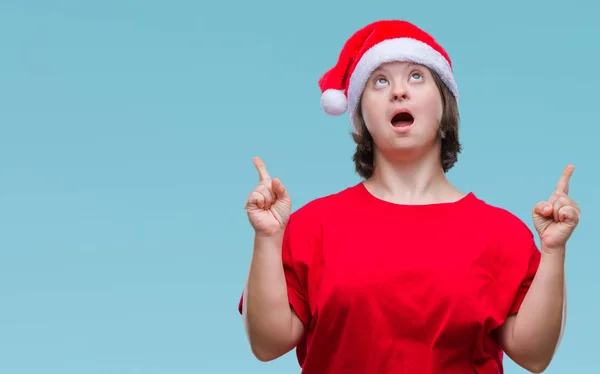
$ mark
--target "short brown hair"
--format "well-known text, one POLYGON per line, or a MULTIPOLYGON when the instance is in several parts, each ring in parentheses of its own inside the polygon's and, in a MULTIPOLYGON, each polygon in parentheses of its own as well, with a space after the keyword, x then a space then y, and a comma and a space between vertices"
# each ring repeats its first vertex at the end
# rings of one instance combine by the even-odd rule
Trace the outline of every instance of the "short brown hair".
MULTIPOLYGON (((444 135, 441 146, 441 163, 445 173, 452 168, 457 161, 458 154, 463 149, 459 141, 458 128, 460 119, 457 101, 451 92, 434 71, 430 71, 432 75, 441 95, 443 106, 443 111, 440 123, 440 130, 444 135)), ((362 178, 367 179, 371 177, 375 168, 374 161, 374 142, 371 135, 367 129, 362 114, 361 106, 359 102, 355 116, 358 132, 352 132, 353 139, 357 145, 353 158, 355 165, 355 170, 362 178)))

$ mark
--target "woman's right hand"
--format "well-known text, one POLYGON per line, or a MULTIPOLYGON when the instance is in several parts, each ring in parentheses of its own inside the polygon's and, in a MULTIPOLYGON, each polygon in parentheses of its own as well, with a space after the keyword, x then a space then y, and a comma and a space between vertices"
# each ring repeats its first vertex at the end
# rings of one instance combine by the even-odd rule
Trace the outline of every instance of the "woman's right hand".
POLYGON ((254 157, 253 162, 258 172, 259 178, 259 183, 249 195, 246 202, 245 207, 249 220, 257 235, 264 236, 275 236, 283 234, 291 213, 291 199, 286 189, 278 178, 271 179, 263 162, 260 158, 254 157))

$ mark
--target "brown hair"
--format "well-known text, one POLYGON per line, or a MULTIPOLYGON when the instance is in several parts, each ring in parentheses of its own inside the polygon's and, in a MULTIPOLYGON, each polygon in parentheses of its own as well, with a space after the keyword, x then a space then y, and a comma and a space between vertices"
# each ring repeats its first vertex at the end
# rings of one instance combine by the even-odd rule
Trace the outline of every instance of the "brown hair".
MULTIPOLYGON (((444 135, 441 146, 441 163, 445 173, 452 168, 457 161, 458 154, 463 149, 459 141, 458 131, 458 127, 460 119, 457 101, 451 92, 435 72, 431 71, 432 75, 441 95, 443 106, 443 111, 440 123, 440 130, 444 135)), ((367 129, 362 114, 360 103, 359 104, 355 116, 358 132, 353 132, 352 137, 356 144, 356 150, 353 156, 356 171, 362 178, 367 179, 371 177, 375 168, 374 161, 374 149, 375 145, 371 135, 367 129)))

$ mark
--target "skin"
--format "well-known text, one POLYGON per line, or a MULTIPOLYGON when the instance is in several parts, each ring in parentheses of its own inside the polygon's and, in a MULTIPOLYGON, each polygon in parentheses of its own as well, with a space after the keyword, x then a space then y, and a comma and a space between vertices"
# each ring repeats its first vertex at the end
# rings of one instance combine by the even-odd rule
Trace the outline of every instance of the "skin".
MULTIPOLYGON (((448 181, 440 163, 441 140, 439 126, 443 108, 441 96, 429 70, 422 66, 401 62, 384 64, 372 74, 365 87, 361 102, 363 118, 375 144, 375 170, 373 176, 364 182, 366 188, 380 199, 403 204, 428 204, 455 201, 466 196, 448 181), (399 109, 408 109, 414 117, 414 124, 407 133, 397 133, 390 122, 394 112, 399 109)), ((262 160, 256 157, 253 161, 259 176, 259 184, 249 195, 245 206, 250 223, 255 230, 254 250, 244 300, 243 315, 252 351, 262 361, 273 360, 288 352, 298 344, 304 332, 304 327, 289 305, 282 264, 281 249, 283 233, 291 212, 291 198, 280 180, 271 178, 262 160)), ((517 315, 510 316, 498 331, 499 341, 509 357, 525 369, 537 373, 544 371, 552 360, 563 327, 564 275, 566 243, 579 221, 580 208, 568 195, 570 177, 574 168, 569 164, 560 178, 555 191, 549 198, 538 203, 532 211, 534 225, 540 237, 542 255, 539 269, 517 315)))
POLYGON ((580 209, 576 202, 569 196, 569 182, 574 170, 574 165, 568 165, 559 179, 555 190, 547 199, 536 204, 532 211, 533 222, 541 243, 541 261, 535 277, 517 315, 510 316, 499 331, 499 339, 507 355, 517 363, 532 372, 541 373, 550 365, 564 327, 563 312, 565 305, 565 262, 567 242, 580 220, 580 209))
POLYGON ((376 167, 373 176, 365 182, 365 187, 378 198, 396 203, 407 204, 425 204, 460 200, 465 194, 459 191, 447 180, 440 161, 441 141, 439 126, 443 109, 442 98, 430 71, 423 66, 402 62, 396 62, 383 65, 373 73, 367 83, 362 96, 361 107, 365 124, 376 145, 374 158, 376 167), (409 110, 415 119, 410 131, 404 134, 398 134, 391 124, 391 119, 397 110, 409 110))
POLYGON ((247 334, 253 354, 261 361, 268 361, 278 358, 291 350, 298 344, 304 333, 304 326, 289 304, 282 260, 282 245, 284 230, 289 219, 291 210, 291 198, 280 180, 271 178, 262 160, 256 156, 253 161, 258 173, 259 182, 255 189, 248 196, 245 207, 250 222, 255 231, 254 247, 249 274, 244 294, 244 300, 242 313, 247 334))

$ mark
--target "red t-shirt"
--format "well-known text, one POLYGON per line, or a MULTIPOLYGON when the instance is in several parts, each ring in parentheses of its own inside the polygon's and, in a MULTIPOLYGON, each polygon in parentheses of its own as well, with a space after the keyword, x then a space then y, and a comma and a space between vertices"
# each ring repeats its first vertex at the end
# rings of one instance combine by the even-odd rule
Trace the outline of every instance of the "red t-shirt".
MULTIPOLYGON (((503 373, 502 350, 493 334, 509 315, 517 312, 539 265, 540 254, 530 230, 520 219, 505 210, 489 205, 471 193, 457 202, 426 205, 399 205, 377 199, 360 183, 340 192, 311 201, 292 214, 285 232, 282 253, 290 304, 305 326, 305 336, 296 349, 298 361, 304 374, 437 373, 450 374, 483 373, 503 373)), ((241 314, 242 298, 238 306, 241 314)))

